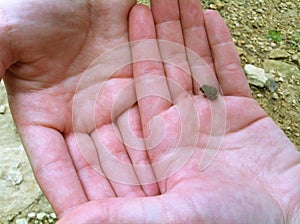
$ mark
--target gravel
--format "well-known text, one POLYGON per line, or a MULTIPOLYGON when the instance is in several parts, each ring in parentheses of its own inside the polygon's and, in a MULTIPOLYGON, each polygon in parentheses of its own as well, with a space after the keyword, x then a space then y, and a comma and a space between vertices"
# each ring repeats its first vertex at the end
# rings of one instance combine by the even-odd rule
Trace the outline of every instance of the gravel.
POLYGON ((20 218, 16 219, 15 224, 52 224, 57 222, 57 218, 55 214, 56 213, 52 213, 48 214, 44 212, 34 213, 36 212, 32 212, 28 213, 26 218, 20 218))

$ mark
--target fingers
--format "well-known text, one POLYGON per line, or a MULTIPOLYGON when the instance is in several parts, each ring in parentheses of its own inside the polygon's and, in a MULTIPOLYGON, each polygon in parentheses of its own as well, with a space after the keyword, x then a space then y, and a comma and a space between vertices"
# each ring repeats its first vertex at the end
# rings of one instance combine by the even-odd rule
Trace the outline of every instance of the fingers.
POLYGON ((152 196, 160 194, 157 184, 157 180, 150 162, 143 137, 142 129, 140 121, 139 111, 137 106, 135 106, 129 110, 128 110, 118 117, 117 122, 118 128, 120 132, 124 147, 125 147, 133 167, 135 173, 143 191, 147 196, 152 196))
POLYGON ((218 85, 214 72, 214 66, 209 43, 207 38, 207 34, 205 26, 203 13, 201 5, 199 0, 179 0, 181 22, 184 36, 185 45, 187 49, 187 57, 190 65, 194 80, 194 93, 198 95, 200 91, 199 89, 201 85, 208 84, 217 87, 218 85))
POLYGON ((242 68, 241 64, 240 59, 235 46, 233 42, 229 31, 225 23, 225 22, 217 12, 209 10, 204 15, 205 21, 205 25, 208 37, 214 60, 216 73, 222 90, 223 94, 227 96, 238 96, 251 97, 251 92, 247 81, 242 68))
POLYGON ((112 124, 108 124, 101 127, 97 130, 92 133, 91 136, 94 142, 97 149, 97 155, 102 169, 105 176, 109 181, 117 197, 139 197, 146 196, 140 186, 140 184, 127 153, 127 151, 122 141, 118 128, 112 124))
POLYGON ((75 133, 69 135, 66 139, 67 145, 75 168, 78 176, 81 181, 82 186, 87 197, 88 201, 95 200, 99 200, 110 197, 116 197, 115 193, 109 181, 105 176, 101 166, 100 167, 99 161, 97 155, 97 150, 94 143, 89 135, 90 134, 79 133, 75 133))
MULTIPOLYGON (((158 164, 162 155, 169 153, 171 146, 176 147, 179 138, 180 128, 177 124, 179 117, 173 106, 174 98, 174 92, 179 93, 183 92, 185 95, 180 94, 186 99, 188 94, 178 83, 167 81, 165 75, 163 65, 161 61, 159 49, 156 40, 152 41, 156 37, 155 26, 150 9, 144 6, 138 5, 132 9, 130 17, 130 36, 132 48, 134 81, 138 103, 139 112, 141 117, 143 133, 145 141, 145 146, 155 174, 158 181, 166 179, 165 170, 161 173, 157 166, 153 167, 153 164, 158 164), (165 111, 171 110, 175 112, 178 116, 166 117, 165 111), (169 126, 167 120, 172 120, 169 126), (172 134, 172 138, 165 137, 172 134), (173 91, 169 91, 171 85, 173 91)), ((160 183, 160 191, 162 185, 160 183)), ((165 166, 166 169, 170 168, 165 166)))
POLYGON ((133 64, 133 70, 135 81, 136 92, 140 111, 142 124, 144 132, 144 137, 150 136, 150 130, 148 127, 149 123, 154 116, 167 109, 172 105, 167 82, 165 78, 163 65, 161 61, 160 54, 156 40, 156 35, 154 23, 150 10, 148 7, 141 5, 137 5, 131 11, 129 20, 130 26, 129 31, 132 50, 133 64))
MULTIPOLYGON (((173 82, 182 87, 183 90, 192 93, 193 90, 192 85, 192 79, 191 74, 187 60, 186 55, 184 44, 184 40, 182 32, 182 28, 180 18, 180 12, 179 8, 178 1, 170 0, 154 0, 151 4, 154 18, 157 37, 159 41, 159 45, 160 51, 164 65, 165 72, 169 82, 173 82)), ((179 93, 174 86, 175 85, 169 84, 170 91, 175 105, 181 97, 185 94, 181 91, 179 93)))
POLYGON ((55 130, 45 127, 28 126, 19 129, 20 136, 21 136, 33 170, 36 179, 53 208, 58 216, 60 216, 71 208, 87 201, 87 199, 78 177, 63 137, 60 133, 55 130))

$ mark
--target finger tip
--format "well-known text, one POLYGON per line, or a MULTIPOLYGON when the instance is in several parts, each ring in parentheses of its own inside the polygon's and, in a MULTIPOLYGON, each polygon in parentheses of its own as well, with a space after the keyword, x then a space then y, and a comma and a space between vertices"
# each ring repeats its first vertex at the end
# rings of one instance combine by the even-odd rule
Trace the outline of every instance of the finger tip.
POLYGON ((149 7, 145 5, 141 4, 137 4, 137 5, 133 7, 130 13, 129 26, 130 40, 133 41, 143 39, 155 38, 155 30, 154 23, 151 11, 149 7))
POLYGON ((143 22, 144 19, 147 18, 152 15, 151 12, 150 8, 148 6, 141 4, 135 4, 137 5, 133 6, 130 12, 129 19, 130 17, 130 21, 134 22, 133 23, 137 22, 139 23, 143 22))
POLYGON ((131 14, 134 13, 148 13, 150 12, 150 8, 146 5, 140 3, 135 5, 134 5, 131 10, 131 14))
POLYGON ((205 17, 216 16, 220 16, 219 12, 215 10, 209 9, 204 11, 204 15, 205 17))

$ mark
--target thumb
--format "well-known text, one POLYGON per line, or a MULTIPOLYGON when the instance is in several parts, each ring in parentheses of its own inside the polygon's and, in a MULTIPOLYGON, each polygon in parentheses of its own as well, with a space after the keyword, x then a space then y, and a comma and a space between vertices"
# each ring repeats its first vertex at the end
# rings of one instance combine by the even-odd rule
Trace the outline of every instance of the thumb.
POLYGON ((190 223, 194 221, 192 217, 192 211, 189 210, 185 200, 173 197, 163 195, 161 196, 138 198, 112 198, 101 201, 94 201, 83 204, 67 213, 57 224, 95 224, 118 223, 127 223, 134 224, 149 223, 153 224, 168 223, 190 223))

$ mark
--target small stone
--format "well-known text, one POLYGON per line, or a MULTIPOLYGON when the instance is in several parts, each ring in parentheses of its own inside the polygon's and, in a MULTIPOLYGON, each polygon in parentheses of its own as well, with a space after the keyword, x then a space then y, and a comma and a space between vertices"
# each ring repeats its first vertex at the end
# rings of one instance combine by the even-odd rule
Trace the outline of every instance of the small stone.
POLYGON ((273 93, 272 95, 272 99, 277 100, 279 99, 279 97, 277 93, 273 93))
POLYGON ((32 219, 36 217, 36 213, 35 212, 32 212, 28 213, 27 217, 30 219, 32 219))
POLYGON ((254 57, 250 55, 249 55, 246 57, 249 63, 255 63, 257 59, 254 57))
POLYGON ((216 100, 218 95, 218 91, 217 88, 216 88, 212 86, 206 85, 202 85, 204 86, 201 86, 200 90, 203 92, 204 96, 208 98, 210 100, 216 100))
POLYGON ((6 106, 4 105, 0 105, 0 114, 5 114, 6 108, 6 106))
POLYGON ((217 10, 217 6, 214 4, 210 4, 209 7, 210 9, 217 10))
POLYGON ((255 86, 262 87, 264 87, 268 79, 264 70, 264 69, 256 67, 250 64, 246 64, 244 70, 245 68, 245 70, 247 77, 249 83, 255 86))
POLYGON ((279 82, 283 83, 284 81, 283 77, 279 77, 278 79, 278 83, 279 82))
POLYGON ((217 1, 216 4, 217 10, 219 10, 223 8, 224 8, 225 5, 220 1, 217 1))
POLYGON ((276 84, 275 80, 271 79, 268 79, 265 84, 265 85, 269 90, 269 91, 273 93, 277 88, 277 82, 276 84))
POLYGON ((282 59, 287 58, 291 55, 290 54, 283 50, 279 49, 275 49, 271 51, 269 57, 272 59, 282 59))
POLYGON ((300 57, 296 54, 295 54, 293 55, 292 56, 292 60, 298 60, 299 58, 300 57))
POLYGON ((24 218, 20 219, 18 219, 16 220, 16 224, 28 224, 28 221, 24 218))
POLYGON ((55 213, 50 213, 50 217, 53 219, 57 219, 57 217, 55 213))
POLYGON ((47 214, 43 212, 39 213, 38 213, 36 218, 39 220, 44 220, 47 216, 47 214))
POLYGON ((255 12, 257 12, 261 14, 265 13, 264 12, 264 10, 260 8, 259 8, 255 10, 257 11, 255 12))
POLYGON ((295 54, 295 55, 292 56, 292 61, 299 66, 300 64, 300 57, 299 56, 295 54))
POLYGON ((239 47, 237 47, 237 49, 239 56, 245 55, 245 53, 244 49, 243 49, 239 47))

